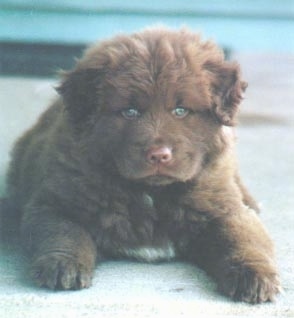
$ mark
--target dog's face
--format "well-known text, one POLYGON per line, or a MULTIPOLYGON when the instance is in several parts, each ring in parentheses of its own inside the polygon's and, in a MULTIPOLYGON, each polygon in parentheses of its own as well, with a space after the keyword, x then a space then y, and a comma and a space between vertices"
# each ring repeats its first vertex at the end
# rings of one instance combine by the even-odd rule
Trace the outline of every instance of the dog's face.
POLYGON ((105 160, 113 163, 121 177, 154 185, 165 185, 173 182, 190 180, 199 173, 207 161, 221 151, 226 144, 227 138, 222 129, 222 125, 233 125, 237 109, 245 84, 239 80, 239 70, 237 65, 224 62, 221 52, 211 43, 201 43, 198 37, 186 31, 175 32, 160 30, 152 30, 128 37, 118 37, 111 41, 105 42, 89 50, 79 64, 76 70, 69 74, 59 90, 64 98, 65 104, 73 124, 83 130, 85 126, 91 131, 88 137, 93 158, 103 155, 105 160))

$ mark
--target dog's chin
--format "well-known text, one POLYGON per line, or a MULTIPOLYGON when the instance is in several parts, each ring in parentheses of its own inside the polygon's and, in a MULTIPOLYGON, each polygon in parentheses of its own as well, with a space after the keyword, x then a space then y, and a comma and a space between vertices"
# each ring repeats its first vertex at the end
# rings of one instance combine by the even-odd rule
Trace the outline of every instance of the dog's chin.
POLYGON ((141 184, 142 183, 152 186, 163 186, 171 184, 180 181, 176 178, 171 176, 163 175, 152 175, 140 179, 138 180, 141 184))
POLYGON ((163 186, 171 184, 176 182, 180 182, 183 181, 178 177, 171 174, 164 174, 160 173, 152 172, 151 171, 147 172, 140 171, 140 173, 134 173, 134 171, 133 170, 130 174, 128 170, 126 174, 125 171, 120 171, 120 175, 124 178, 132 182, 143 184, 151 186, 163 186))

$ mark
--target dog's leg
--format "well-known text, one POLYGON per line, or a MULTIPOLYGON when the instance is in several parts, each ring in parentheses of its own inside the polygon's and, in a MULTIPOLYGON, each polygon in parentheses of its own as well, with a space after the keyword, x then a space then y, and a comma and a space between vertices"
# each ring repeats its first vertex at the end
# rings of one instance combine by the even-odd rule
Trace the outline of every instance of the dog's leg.
POLYGON ((216 217, 209 222, 207 227, 204 232, 193 241, 189 250, 198 264, 216 279, 220 291, 224 294, 238 301, 243 301, 251 303, 257 303, 269 301, 273 301, 275 296, 280 290, 280 284, 274 260, 273 249, 272 243, 266 231, 255 212, 246 208, 242 208, 236 212, 229 213, 220 217, 216 217))
POLYGON ((21 229, 21 238, 25 248, 31 258, 31 274, 34 281, 40 286, 52 289, 78 289, 90 287, 96 259, 96 250, 94 242, 88 233, 79 225, 67 220, 53 211, 50 207, 44 206, 31 206, 25 210, 22 220, 21 229))

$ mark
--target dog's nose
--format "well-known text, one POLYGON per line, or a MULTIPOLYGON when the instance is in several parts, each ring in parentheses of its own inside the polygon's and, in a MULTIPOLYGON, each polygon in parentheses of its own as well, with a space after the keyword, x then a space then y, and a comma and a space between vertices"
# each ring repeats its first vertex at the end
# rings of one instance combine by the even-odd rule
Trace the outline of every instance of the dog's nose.
POLYGON ((147 153, 147 159, 149 163, 154 164, 166 164, 172 160, 172 149, 166 146, 162 146, 164 147, 153 148, 149 149, 147 153))

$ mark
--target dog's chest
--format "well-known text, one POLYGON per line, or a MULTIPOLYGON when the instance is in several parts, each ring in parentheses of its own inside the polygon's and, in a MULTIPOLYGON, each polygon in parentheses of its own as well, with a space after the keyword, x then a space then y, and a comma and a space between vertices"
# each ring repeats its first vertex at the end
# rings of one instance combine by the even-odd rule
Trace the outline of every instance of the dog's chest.
MULTIPOLYGON (((172 259, 176 257, 175 249, 173 244, 168 238, 166 233, 162 229, 159 234, 159 238, 154 238, 153 242, 145 242, 147 243, 134 248, 129 247, 125 247, 121 248, 119 252, 121 256, 147 262, 158 262, 172 259)), ((154 207, 154 198, 150 194, 144 193, 142 197, 143 204, 152 208, 154 207)))

